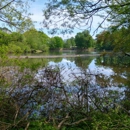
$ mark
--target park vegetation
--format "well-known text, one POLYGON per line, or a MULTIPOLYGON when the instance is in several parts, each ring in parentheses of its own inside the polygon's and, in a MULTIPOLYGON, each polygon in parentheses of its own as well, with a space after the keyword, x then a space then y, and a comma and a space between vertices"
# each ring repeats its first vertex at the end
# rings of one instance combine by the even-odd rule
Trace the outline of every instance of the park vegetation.
MULTIPOLYGON (((33 130, 37 129, 46 130, 73 130, 77 129, 81 130, 88 129, 93 130, 97 129, 97 130, 122 129, 129 130, 130 126, 130 115, 129 111, 130 107, 130 100, 129 85, 128 81, 125 91, 121 91, 109 89, 115 84, 107 81, 111 80, 104 77, 100 74, 94 74, 90 72, 86 71, 86 69, 76 68, 75 69, 68 65, 67 71, 64 65, 60 66, 45 66, 44 61, 42 60, 33 62, 29 59, 14 59, 10 60, 5 56, 1 57, 1 66, 2 68, 0 72, 0 129, 5 130, 15 130, 19 129, 24 130, 33 130), (43 68, 45 69, 38 69, 43 68)), ((108 59, 104 59, 106 64, 112 62, 112 60, 108 59)), ((99 65, 102 60, 102 56, 97 60, 99 65)), ((3 51, 3 54, 6 54, 6 51, 3 51)), ((114 58, 113 63, 116 65, 114 58)))
POLYGON ((109 31, 109 29, 105 31, 102 32, 96 36, 96 48, 101 51, 104 50, 118 52, 122 52, 122 54, 126 54, 130 52, 130 43, 129 45, 130 39, 130 28, 127 28, 123 27, 114 31, 113 30, 111 27, 109 31))
POLYGON ((12 32, 8 33, 4 31, 0 30, 0 42, 1 40, 0 45, 3 46, 8 46, 6 47, 11 48, 13 49, 9 49, 9 53, 28 53, 32 52, 33 53, 38 51, 43 52, 48 51, 50 49, 58 49, 62 48, 63 44, 64 44, 63 40, 59 37, 58 36, 56 37, 51 38, 49 37, 44 33, 40 31, 37 31, 37 30, 33 28, 23 33, 17 32, 12 32))
POLYGON ((63 40, 61 37, 57 36, 51 37, 47 36, 44 32, 40 31, 35 30, 37 29, 32 28, 28 30, 23 33, 17 32, 11 32, 9 29, 5 28, 1 28, 0 33, 0 44, 1 46, 5 46, 13 49, 9 49, 9 52, 7 53, 31 53, 42 52, 46 52, 50 50, 60 50, 64 48, 67 49, 87 49, 91 47, 94 47, 94 40, 90 34, 89 35, 89 31, 84 31, 80 33, 79 33, 73 38, 74 37, 67 39, 63 40))
MULTIPOLYGON (((36 58, 34 62, 33 60, 28 58, 24 59, 16 58, 12 59, 7 56, 11 53, 25 53, 44 52, 50 50, 59 50, 63 48, 68 49, 73 49, 75 48, 83 50, 87 50, 90 48, 94 48, 100 51, 106 50, 125 54, 125 56, 120 55, 115 57, 105 57, 104 55, 100 57, 96 61, 98 65, 110 65, 126 67, 130 66, 129 58, 130 48, 130 4, 129 0, 84 0, 50 0, 44 12, 45 19, 44 24, 48 27, 52 21, 51 16, 59 16, 62 27, 66 27, 64 31, 56 27, 51 32, 61 31, 62 33, 71 32, 75 27, 80 26, 89 25, 89 30, 92 26, 93 16, 105 13, 103 17, 103 21, 97 28, 101 27, 103 22, 107 20, 112 23, 110 27, 98 34, 97 33, 96 39, 93 39, 88 29, 76 34, 76 36, 68 39, 63 39, 57 36, 51 38, 41 31, 35 29, 27 11, 28 7, 27 5, 28 1, 18 0, 2 0, 0 3, 0 21, 5 23, 12 28, 16 27, 16 31, 13 32, 6 28, 1 28, 0 31, 0 129, 3 130, 130 130, 130 80, 124 82, 125 87, 122 87, 122 84, 114 84, 112 80, 100 74, 93 73, 83 68, 81 59, 78 57, 80 67, 75 69, 68 65, 68 69, 64 66, 50 66, 45 64, 45 59, 43 59, 39 62, 36 58), (122 91, 114 90, 110 89, 114 86, 119 87, 122 91)), ((121 75, 122 70, 115 74, 123 76, 127 74, 121 75)), ((130 78, 130 74, 128 73, 127 77, 130 78)), ((56 20, 56 25, 60 25, 56 20)), ((84 66, 88 66, 87 62, 84 66)))

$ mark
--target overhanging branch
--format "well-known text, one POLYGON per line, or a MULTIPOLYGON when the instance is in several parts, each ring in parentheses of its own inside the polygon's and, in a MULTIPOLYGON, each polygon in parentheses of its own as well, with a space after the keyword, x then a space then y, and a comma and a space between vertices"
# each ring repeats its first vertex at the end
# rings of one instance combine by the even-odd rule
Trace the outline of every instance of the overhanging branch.
POLYGON ((11 1, 2 7, 0 9, 1 10, 5 8, 11 4, 11 3, 15 1, 16 0, 13 0, 11 1))

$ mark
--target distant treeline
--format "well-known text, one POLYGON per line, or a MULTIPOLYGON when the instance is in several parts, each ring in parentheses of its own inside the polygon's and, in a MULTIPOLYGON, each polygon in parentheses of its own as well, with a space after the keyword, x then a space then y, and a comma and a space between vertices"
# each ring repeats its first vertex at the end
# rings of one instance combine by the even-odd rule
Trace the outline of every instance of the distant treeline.
POLYGON ((90 34, 89 35, 89 31, 84 31, 80 33, 78 33, 75 37, 72 37, 68 39, 64 40, 60 37, 59 36, 51 37, 51 38, 45 34, 45 33, 41 31, 37 31, 37 30, 33 28, 23 33, 17 32, 11 32, 9 29, 5 28, 0 28, 0 46, 6 46, 6 48, 10 48, 8 50, 9 53, 14 53, 31 52, 44 52, 50 50, 59 50, 64 48, 67 49, 77 49, 75 48, 82 49, 87 49, 91 47, 94 47, 94 40, 90 34))
POLYGON ((115 30, 112 28, 102 32, 97 35, 96 34, 96 39, 93 39, 88 30, 82 31, 84 32, 77 33, 75 37, 72 37, 65 40, 58 36, 52 37, 51 38, 43 32, 41 31, 37 31, 37 30, 33 28, 23 33, 17 32, 11 32, 9 29, 5 28, 0 28, 0 46, 6 46, 7 49, 8 47, 8 53, 13 53, 40 52, 44 52, 50 50, 70 49, 84 49, 86 50, 95 48, 96 50, 103 51, 103 50, 108 51, 112 51, 112 50, 120 52, 119 51, 126 53, 126 52, 130 52, 130 43, 129 45, 130 39, 130 29, 128 28, 123 28, 116 30, 115 30))

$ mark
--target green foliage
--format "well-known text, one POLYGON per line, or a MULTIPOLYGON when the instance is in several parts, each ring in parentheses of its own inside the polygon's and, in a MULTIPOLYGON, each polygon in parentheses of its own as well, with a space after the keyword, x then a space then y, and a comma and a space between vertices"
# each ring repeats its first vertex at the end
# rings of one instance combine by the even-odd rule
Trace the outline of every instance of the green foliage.
POLYGON ((129 32, 130 34, 130 28, 121 28, 114 31, 113 32, 111 27, 110 30, 111 31, 104 31, 97 35, 96 42, 96 48, 99 50, 112 50, 116 52, 121 52, 125 53, 130 52, 130 37, 129 32))
POLYGON ((114 44, 113 46, 114 38, 113 34, 108 31, 104 31, 102 32, 95 37, 97 37, 96 40, 96 48, 99 50, 109 50, 107 51, 113 50, 114 46, 114 44))
MULTIPOLYGON (((1 31, 0 34, 0 45, 6 45, 10 48, 13 48, 11 49, 6 53, 18 53, 35 52, 45 52, 49 50, 50 49, 62 49, 64 44, 64 43, 61 37, 56 36, 52 38, 50 38, 44 33, 40 31, 37 31, 37 30, 33 28, 29 30, 22 34, 23 33, 17 32, 13 32, 9 34, 8 34, 5 32, 1 31)), ((73 38, 69 39, 71 40, 71 44, 74 45, 75 43, 74 44, 74 40, 73 38)))
POLYGON ((64 43, 61 37, 55 36, 56 37, 52 37, 49 42, 49 45, 50 49, 59 49, 63 48, 63 45, 64 43))
POLYGON ((8 46, 9 48, 13 48, 9 50, 9 53, 22 53, 22 50, 19 46, 12 43, 11 42, 8 46))
POLYGON ((49 49, 49 45, 48 45, 50 38, 44 33, 40 31, 38 31, 38 36, 40 40, 38 47, 38 48, 44 52, 44 51, 48 51, 49 49))
POLYGON ((8 46, 3 45, 1 46, 0 47, 0 58, 6 58, 9 50, 8 46))
POLYGON ((0 45, 8 45, 9 41, 10 41, 10 35, 5 32, 4 32, 0 30, 0 45))
POLYGON ((48 1, 50 2, 46 2, 46 7, 44 10, 45 21, 44 24, 49 28, 51 24, 56 26, 51 30, 55 33, 58 31, 59 31, 62 33, 69 33, 73 32, 74 28, 82 29, 89 28, 91 29, 94 21, 93 16, 99 16, 103 18, 103 19, 98 26, 97 24, 97 29, 101 27, 106 20, 110 22, 110 25, 114 25, 115 27, 119 28, 123 26, 127 26, 128 28, 130 21, 130 4, 129 0, 118 0, 120 1, 114 0, 101 0, 97 1, 87 0, 70 0, 64 1, 66 0, 59 0, 57 1, 53 0, 48 1), (61 11, 59 13, 59 10, 63 10, 61 11), (63 28, 61 32, 61 27, 63 28), (52 19, 55 18, 55 20, 52 19))
POLYGON ((1 0, 0 3, 0 13, 1 11, 0 21, 8 26, 12 28, 14 27, 15 28, 19 30, 25 31, 26 29, 30 28, 31 25, 32 27, 32 22, 30 18, 29 19, 30 13, 28 13, 29 5, 29 1, 32 1, 33 0, 28 0, 28 1, 24 0, 19 1, 11 0, 13 1, 5 0, 1 0))
POLYGON ((31 49, 33 49, 37 50, 38 48, 38 40, 39 42, 38 34, 37 30, 33 29, 31 29, 27 31, 24 33, 24 35, 26 39, 27 44, 29 45, 31 49))
POLYGON ((117 113, 115 109, 114 111, 112 111, 106 114, 104 113, 96 112, 95 115, 92 116, 93 121, 92 124, 92 129, 95 130, 121 130, 126 129, 124 130, 129 130, 130 126, 130 119, 128 115, 121 113, 117 113))
POLYGON ((56 130, 56 128, 52 126, 52 125, 48 123, 48 124, 44 121, 46 120, 33 120, 35 121, 31 121, 30 124, 29 128, 27 129, 32 130, 37 130, 35 129, 42 130, 56 130))
POLYGON ((111 14, 110 15, 108 19, 108 21, 112 23, 114 28, 117 29, 118 27, 118 29, 122 27, 127 27, 127 29, 130 25, 130 13, 129 13, 130 11, 129 0, 125 0, 121 1, 118 2, 116 0, 115 3, 113 1, 113 6, 110 6, 110 11, 108 11, 106 12, 111 14))
POLYGON ((77 33, 77 35, 75 37, 75 42, 77 47, 81 49, 87 49, 91 47, 93 47, 94 41, 92 37, 89 33, 89 31, 85 30, 87 31, 83 31, 82 33, 77 33))
POLYGON ((38 31, 35 29, 31 29, 27 31, 24 33, 24 34, 27 44, 30 48, 32 50, 36 50, 47 51, 49 48, 48 44, 49 40, 49 37, 45 34, 42 32, 38 31))
POLYGON ((70 49, 74 47, 75 47, 75 39, 72 37, 68 39, 64 42, 64 48, 70 49))
POLYGON ((10 35, 10 41, 13 42, 11 41, 16 42, 24 42, 24 37, 21 33, 17 32, 12 32, 10 35))
POLYGON ((114 33, 113 31, 114 38, 114 42, 113 42, 115 49, 114 47, 114 51, 120 51, 124 53, 129 52, 130 52, 130 27, 128 28, 122 28, 118 30, 117 29, 114 33))
POLYGON ((11 49, 6 53, 10 52, 8 53, 16 53, 31 52, 31 50, 36 50, 34 51, 38 50, 43 51, 41 52, 48 51, 49 49, 49 39, 50 39, 47 35, 40 31, 38 31, 35 29, 31 29, 27 31, 23 34, 19 32, 13 32, 9 34, 3 31, 0 31, 0 45, 4 45, 9 46, 9 48, 13 48, 11 49))

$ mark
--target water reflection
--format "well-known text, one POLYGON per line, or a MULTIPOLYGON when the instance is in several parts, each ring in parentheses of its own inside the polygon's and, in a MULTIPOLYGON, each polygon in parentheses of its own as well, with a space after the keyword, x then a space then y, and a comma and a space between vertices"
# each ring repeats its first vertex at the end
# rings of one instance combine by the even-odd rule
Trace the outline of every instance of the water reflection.
MULTIPOLYGON (((26 61, 22 62, 23 68, 24 71, 18 71, 18 67, 14 70, 15 74, 17 69, 18 73, 16 75, 12 75, 16 82, 12 82, 8 89, 8 93, 5 88, 5 94, 9 94, 9 100, 17 102, 14 106, 15 109, 17 104, 21 113, 21 115, 25 115, 29 111, 31 119, 33 116, 39 118, 40 115, 42 119, 46 117, 50 119, 59 117, 60 114, 64 116, 59 118, 66 117, 62 114, 68 112, 73 113, 72 117, 78 113, 88 113, 91 109, 98 110, 102 112, 108 112, 109 109, 114 109, 116 104, 123 106, 126 110, 130 110, 130 74, 129 67, 124 67, 120 65, 120 68, 115 63, 115 59, 113 64, 108 64, 111 63, 107 61, 107 58, 102 60, 102 57, 81 57, 83 58, 77 57, 79 58, 68 58, 42 59, 21 59, 26 61), (38 72, 33 70, 35 69, 37 64, 38 68, 38 72), (38 62, 46 64, 46 68, 38 62), (31 71, 29 68, 29 64, 31 64, 31 71), (56 69, 55 66, 59 66, 56 69), (32 64, 34 60, 34 65, 32 64), (51 68, 47 67, 50 66, 51 68), (27 64, 24 63, 27 62, 27 64)), ((1 94, 3 94, 3 88, 1 84, 1 94)))
POLYGON ((106 57, 102 56, 104 57, 99 57, 96 59, 96 63, 95 64, 99 66, 103 66, 105 69, 106 67, 111 69, 114 73, 115 74, 111 75, 111 80, 112 78, 114 83, 115 82, 121 85, 130 86, 129 82, 130 80, 130 75, 129 77, 130 73, 130 57, 121 57, 117 56, 119 57, 109 56, 106 57))
MULTIPOLYGON (((110 59, 109 56, 107 60, 107 58, 102 59, 102 57, 96 57, 98 58, 92 57, 79 57, 75 58, 57 58, 52 60, 52 59, 48 61, 48 65, 51 66, 58 66, 62 68, 64 68, 64 79, 66 80, 70 80, 70 73, 72 73, 72 72, 76 74, 80 73, 80 69, 83 69, 90 73, 94 75, 101 75, 98 77, 98 81, 101 83, 102 82, 108 84, 110 85, 108 86, 122 87, 127 86, 129 84, 130 74, 130 67, 125 67, 121 66, 119 67, 116 65, 115 64, 118 60, 116 58, 112 58, 115 60, 111 60, 112 63, 112 61, 115 63, 110 64, 110 59), (105 64, 104 62, 105 60, 105 64)), ((102 84, 104 85, 103 87, 106 85, 102 84)), ((71 78, 72 80, 72 77, 71 78)))
POLYGON ((109 77, 115 74, 113 70, 111 68, 103 66, 100 66, 96 65, 96 59, 92 60, 93 61, 89 64, 88 68, 92 73, 97 74, 102 74, 107 77, 109 77))
POLYGON ((125 98, 129 99, 125 92, 128 92, 125 85, 121 85, 124 87, 119 87, 119 86, 118 82, 114 83, 113 77, 116 76, 118 77, 114 71, 111 67, 101 65, 97 65, 97 63, 96 58, 94 58, 90 57, 88 61, 84 57, 84 61, 80 59, 76 60, 71 58, 71 60, 64 58, 59 62, 55 63, 57 62, 52 61, 48 62, 48 66, 52 68, 43 69, 39 70, 39 71, 36 78, 38 79, 41 78, 40 82, 44 84, 44 87, 52 91, 53 92, 51 96, 49 95, 51 97, 51 101, 43 107, 48 107, 49 112, 51 103, 53 104, 53 108, 56 107, 60 107, 66 108, 57 102, 54 105, 55 99, 57 100, 56 101, 60 99, 65 100, 70 103, 70 104, 67 104, 67 107, 71 104, 72 106, 77 106, 80 104, 86 108, 86 111, 89 111, 92 106, 94 109, 98 109, 97 106, 100 106, 101 111, 106 111, 110 108, 114 108, 114 105, 118 102, 125 99, 125 98), (101 101, 97 103, 97 99, 101 101), (77 63, 77 61, 79 61, 82 63, 77 63), (60 96, 58 99, 56 97, 60 96))
POLYGON ((30 53, 24 54, 22 55, 35 55, 39 56, 44 55, 48 56, 49 55, 71 55, 84 54, 97 54, 97 52, 90 52, 83 50, 85 51, 79 50, 80 51, 74 50, 61 50, 57 51, 59 50, 55 50, 53 51, 52 49, 51 51, 39 53, 33 53, 35 54, 32 53, 28 54, 30 53))
MULTIPOLYGON (((103 74, 101 75, 105 76, 105 78, 109 78, 114 75, 115 75, 114 71, 110 68, 108 67, 100 66, 96 65, 96 59, 92 59, 92 58, 88 60, 89 59, 86 59, 87 63, 85 62, 86 61, 80 58, 81 62, 79 62, 79 58, 74 61, 74 60, 72 61, 71 59, 71 61, 67 59, 63 58, 65 59, 61 59, 63 60, 57 63, 53 61, 51 61, 47 64, 50 66, 57 66, 61 68, 64 68, 64 71, 67 73, 64 75, 65 79, 69 79, 66 77, 69 77, 71 73, 73 73, 77 74, 81 73, 81 69, 83 69, 87 71, 87 73, 95 75, 99 75, 103 74)), ((93 78, 94 80, 94 77, 93 78)))
POLYGON ((102 88, 106 88, 114 90, 122 91, 126 90, 128 94, 130 86, 130 68, 129 64, 125 65, 127 64, 125 63, 129 63, 129 58, 128 60, 125 56, 124 60, 122 57, 122 64, 120 57, 108 57, 110 56, 104 57, 96 57, 92 56, 90 57, 82 57, 62 58, 46 59, 48 58, 42 59, 22 59, 20 60, 25 60, 20 64, 24 65, 25 68, 29 66, 30 63, 33 71, 37 64, 37 67, 39 67, 37 75, 37 76, 39 79, 41 74, 42 76, 43 68, 46 66, 59 66, 62 70, 62 80, 67 83, 70 83, 74 81, 75 79, 75 77, 82 77, 82 79, 86 79, 82 76, 85 75, 82 73, 90 74, 91 76, 91 83, 96 85, 102 88), (80 72, 84 71, 83 72, 83 73, 80 72), (125 90, 124 88, 125 86, 125 90))
POLYGON ((67 67, 70 66, 74 68, 76 68, 77 67, 75 63, 75 61, 71 61, 63 58, 60 62, 56 63, 57 62, 51 61, 47 64, 52 66, 53 65, 63 66, 67 67))

